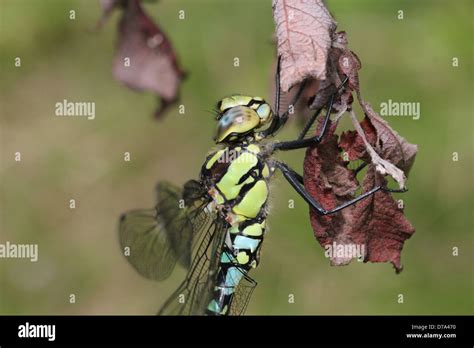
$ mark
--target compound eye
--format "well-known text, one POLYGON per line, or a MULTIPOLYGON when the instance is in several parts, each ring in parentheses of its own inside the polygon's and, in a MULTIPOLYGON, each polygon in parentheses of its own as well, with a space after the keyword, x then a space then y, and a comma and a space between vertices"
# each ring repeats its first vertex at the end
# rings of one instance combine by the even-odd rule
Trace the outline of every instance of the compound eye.
POLYGON ((216 120, 220 120, 226 112, 230 109, 232 108, 230 107, 229 107, 225 109, 220 111, 216 116, 216 120))
POLYGON ((225 127, 231 124, 233 120, 232 116, 228 114, 226 115, 219 120, 219 122, 221 125, 225 127))
POLYGON ((267 104, 261 104, 256 111, 259 116, 263 122, 267 120, 270 115, 271 111, 270 106, 267 104))

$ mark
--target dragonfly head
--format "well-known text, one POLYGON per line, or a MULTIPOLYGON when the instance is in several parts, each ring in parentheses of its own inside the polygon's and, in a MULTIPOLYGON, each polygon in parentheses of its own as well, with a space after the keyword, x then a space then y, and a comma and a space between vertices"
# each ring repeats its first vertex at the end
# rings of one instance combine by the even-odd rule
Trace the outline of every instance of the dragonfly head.
POLYGON ((216 143, 237 141, 242 140, 249 135, 253 135, 261 128, 271 123, 273 115, 270 105, 260 97, 254 97, 238 95, 234 95, 220 100, 217 104, 217 117, 218 124, 215 139, 216 143))

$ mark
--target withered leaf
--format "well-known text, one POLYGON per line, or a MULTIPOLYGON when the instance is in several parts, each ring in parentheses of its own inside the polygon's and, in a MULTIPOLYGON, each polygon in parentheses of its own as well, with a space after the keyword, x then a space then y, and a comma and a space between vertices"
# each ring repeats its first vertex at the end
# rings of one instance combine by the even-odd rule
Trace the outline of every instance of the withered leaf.
MULTIPOLYGON (((407 142, 388 126, 361 97, 358 73, 362 65, 356 54, 349 49, 346 32, 335 32, 335 23, 321 1, 273 0, 274 17, 277 28, 278 53, 281 57, 281 85, 283 93, 304 80, 317 81, 317 85, 311 84, 311 89, 305 90, 304 97, 311 102, 310 109, 319 110, 327 107, 328 100, 335 93, 333 108, 338 113, 334 118, 322 142, 307 149, 304 164, 304 185, 309 194, 326 210, 330 210, 354 198, 359 185, 355 170, 351 170, 341 156, 341 149, 345 150, 351 161, 362 160, 369 166, 362 182, 362 192, 366 192, 377 186, 386 186, 384 175, 390 174, 404 188, 407 174, 413 162, 418 147, 407 142), (339 119, 348 111, 356 130, 343 133, 340 138, 334 132, 339 119), (352 110, 353 92, 357 93, 357 98, 366 116, 360 124, 352 110), (347 78, 345 85, 340 84, 347 78)), ((388 191, 380 191, 334 214, 322 216, 310 207, 310 219, 316 238, 323 247, 338 246, 355 248, 362 247, 364 262, 392 262, 397 272, 401 271, 400 254, 404 241, 414 233, 414 229, 403 214, 403 210, 388 191)), ((330 259, 332 266, 349 264, 355 255, 341 255, 332 252, 330 259)))
MULTIPOLYGON (((392 262, 397 272, 401 271, 400 255, 404 241, 415 232, 414 228, 403 214, 403 205, 395 201, 390 193, 379 191, 374 195, 357 203, 352 211, 353 218, 351 223, 352 227, 350 233, 354 241, 366 241, 366 256, 364 260, 374 262, 392 262)), ((362 186, 364 191, 380 185, 386 185, 386 181, 376 170, 375 166, 367 155, 367 149, 360 135, 353 130, 342 134, 339 146, 348 152, 350 160, 361 159, 369 164, 362 186)), ((413 149, 416 149, 416 145, 407 144, 407 150, 401 157, 406 158, 407 167, 399 164, 403 162, 397 162, 397 158, 400 154, 394 149, 396 142, 391 141, 381 142, 379 131, 388 132, 385 128, 376 127, 372 122, 376 118, 371 118, 367 115, 360 124, 365 136, 370 145, 378 149, 381 157, 386 158, 399 165, 407 174, 414 157, 413 149)), ((402 138, 401 143, 407 143, 402 138)), ((387 123, 384 127, 388 127, 387 123)))
POLYGON ((389 159, 391 163, 395 164, 399 168, 403 170, 405 174, 408 174, 414 162, 418 149, 417 145, 409 143, 394 130, 390 127, 388 123, 379 116, 368 103, 360 99, 360 104, 370 122, 376 131, 377 139, 375 142, 376 149, 378 153, 383 154, 383 158, 389 159))
MULTIPOLYGON (((348 162, 344 161, 340 155, 338 143, 338 136, 334 133, 337 126, 337 122, 332 122, 328 127, 324 138, 318 145, 312 147, 307 150, 311 155, 306 157, 316 158, 317 162, 308 163, 308 165, 316 165, 312 171, 305 169, 304 174, 310 177, 314 177, 314 181, 319 183, 319 187, 323 189, 320 193, 328 192, 326 189, 334 192, 337 196, 344 197, 353 194, 359 186, 353 172, 347 168, 348 162), (317 173, 313 173, 314 169, 317 173)), ((322 122, 319 123, 317 132, 319 132, 322 122)))
POLYGON ((362 65, 357 55, 348 48, 348 41, 346 31, 342 31, 335 34, 334 37, 333 47, 331 49, 331 53, 334 58, 338 57, 336 66, 339 74, 348 78, 347 85, 351 91, 359 91, 359 80, 358 71, 361 69, 362 65))
POLYGON ((326 8, 321 0, 273 0, 273 15, 276 26, 276 31, 278 50, 278 54, 281 58, 281 87, 282 91, 287 92, 291 87, 307 78, 314 78, 318 80, 322 80, 326 79, 326 63, 331 42, 332 34, 336 25, 334 20, 326 8))
MULTIPOLYGON (((367 150, 364 142, 361 138, 356 131, 351 130, 342 133, 340 139, 339 145, 346 153, 350 161, 354 161, 358 159, 363 159, 366 163, 370 163, 370 157, 367 153, 367 150)), ((376 144, 376 133, 375 129, 368 118, 366 117, 359 123, 362 129, 369 144, 376 144)))
MULTIPOLYGON (((363 246, 365 262, 392 262, 397 272, 401 271, 400 255, 404 241, 414 233, 414 228, 403 214, 403 207, 398 204, 388 192, 380 191, 375 194, 337 213, 326 216, 320 216, 314 210, 310 209, 310 219, 316 238, 323 247, 332 246, 363 246)), ((349 131, 342 134, 339 143, 336 135, 331 134, 331 138, 308 150, 305 158, 304 169, 305 186, 309 193, 327 210, 331 209, 354 197, 354 193, 359 184, 353 171, 347 168, 347 163, 342 161, 340 155, 340 147, 346 151, 350 160, 360 159, 369 164, 368 169, 362 184, 363 193, 377 186, 386 186, 386 180, 377 171, 368 153, 366 143, 373 147, 379 142, 378 131, 372 124, 370 117, 365 117, 359 127, 363 129, 365 140, 355 131, 349 131), (341 191, 339 187, 350 184, 351 190, 341 191), (331 168, 340 168, 336 172, 331 168)), ((350 263, 354 255, 347 255, 341 256, 335 253, 330 256, 331 265, 344 265, 350 263)), ((380 156, 387 158, 395 153, 389 146, 385 147, 381 144, 380 156)))
MULTIPOLYGON (((382 175, 390 175, 399 184, 400 188, 405 188, 406 177, 405 173, 391 162, 390 159, 385 159, 381 157, 378 153, 368 141, 363 130, 358 122, 356 117, 353 111, 349 111, 350 117, 356 130, 356 131, 362 140, 369 155, 372 163, 375 167, 376 171, 382 175)), ((379 146, 379 152, 383 151, 379 142, 375 143, 379 146)))
MULTIPOLYGON (((395 201, 391 194, 383 191, 379 191, 373 195, 357 203, 351 211, 350 228, 347 236, 355 244, 364 245, 365 253, 364 261, 377 262, 391 262, 397 273, 401 271, 402 267, 400 259, 404 242, 415 232, 414 228, 404 215, 402 206, 399 202, 395 201)), ((385 185, 385 180, 375 171, 375 166, 370 164, 362 185, 364 192, 378 185, 385 185)))
MULTIPOLYGON (((319 145, 307 149, 304 165, 304 185, 306 189, 324 209, 331 209, 352 198, 359 185, 353 172, 347 167, 347 163, 342 160, 338 146, 338 136, 333 133, 338 123, 333 123, 327 133, 324 139, 319 145)), ((344 244, 350 239, 346 237, 350 228, 351 211, 355 208, 349 207, 335 214, 323 216, 318 215, 314 210, 310 209, 310 220, 316 238, 323 247, 331 245, 336 241, 341 244, 344 244)), ((336 256, 330 258, 331 264, 336 265, 346 264, 351 260, 344 260, 336 256)))
POLYGON ((332 46, 329 52, 328 67, 328 75, 333 78, 322 82, 322 87, 316 96, 311 107, 317 109, 323 107, 325 103, 336 90, 336 81, 343 77, 347 77, 347 81, 343 89, 339 91, 334 108, 338 111, 343 112, 347 109, 357 132, 366 149, 366 153, 370 158, 376 169, 380 174, 392 176, 397 182, 401 188, 405 188, 406 174, 413 163, 417 150, 416 145, 410 144, 396 133, 370 106, 370 105, 362 100, 360 89, 358 72, 362 65, 359 59, 355 53, 349 50, 346 32, 342 31, 333 35, 333 41, 332 46), (371 124, 377 129, 376 135, 378 138, 375 144, 375 150, 367 140, 364 132, 357 120, 351 106, 353 101, 352 92, 356 92, 358 100, 367 117, 371 120, 371 124), (381 157, 382 149, 384 145, 388 157, 381 157))
POLYGON ((103 18, 106 18, 115 6, 121 8, 123 12, 118 28, 118 41, 113 64, 113 73, 115 78, 133 90, 152 92, 161 98, 161 104, 155 113, 155 117, 161 116, 166 109, 178 99, 180 84, 185 74, 179 66, 175 52, 167 36, 159 27, 145 12, 141 5, 139 0, 102 0, 104 12, 103 18))
MULTIPOLYGON (((345 248, 358 246, 363 252, 363 262, 392 262, 397 272, 401 271, 400 255, 404 241, 414 233, 414 228, 405 217, 399 205, 388 192, 379 192, 374 195, 363 200, 334 214, 322 216, 310 208, 310 220, 315 236, 323 248, 338 246, 345 248)), ((337 136, 332 135, 329 141, 309 150, 305 159, 304 172, 305 187, 312 196, 326 209, 331 209, 352 198, 358 183, 354 174, 340 158, 337 142, 337 136)), ((369 165, 367 173, 363 182, 363 192, 367 191, 377 185, 385 185, 385 180, 375 170, 374 165, 369 165)), ((331 265, 339 266, 349 264, 356 255, 340 255, 334 252, 329 257, 331 265)))
POLYGON ((315 96, 310 108, 316 110, 325 107, 332 94, 336 93, 347 76, 347 81, 336 96, 333 106, 334 109, 342 112, 350 108, 353 102, 352 91, 359 92, 359 82, 358 71, 361 67, 361 63, 356 54, 349 50, 347 36, 345 31, 341 31, 333 34, 333 38, 332 45, 330 49, 327 64, 327 79, 321 83, 321 87, 315 96))

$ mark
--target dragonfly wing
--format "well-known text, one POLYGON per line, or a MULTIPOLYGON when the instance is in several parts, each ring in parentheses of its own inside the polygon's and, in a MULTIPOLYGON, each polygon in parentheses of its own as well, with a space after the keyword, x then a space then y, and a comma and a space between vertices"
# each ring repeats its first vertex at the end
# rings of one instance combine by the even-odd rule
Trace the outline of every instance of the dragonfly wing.
POLYGON ((197 239, 203 225, 207 219, 207 214, 204 208, 206 204, 204 196, 196 197, 193 201, 189 201, 190 206, 185 205, 183 199, 183 189, 165 182, 160 182, 157 187, 158 202, 155 209, 135 210, 121 216, 119 228, 119 240, 125 255, 133 267, 143 276, 150 279, 159 280, 166 279, 171 273, 177 261, 185 267, 190 267, 193 240, 197 239))
POLYGON ((170 244, 176 255, 180 264, 189 269, 191 261, 191 254, 193 243, 198 237, 198 233, 202 230, 203 225, 207 220, 207 214, 204 209, 207 203, 203 198, 205 191, 197 181, 192 180, 185 183, 184 188, 179 188, 166 182, 160 182, 157 186, 157 193, 158 201, 156 207, 158 213, 164 224, 170 244), (190 189, 190 183, 196 183, 190 189))
POLYGON ((125 255, 132 266, 143 276, 150 279, 161 280, 166 279, 171 273, 176 263, 176 255, 172 247, 160 217, 154 208, 146 210, 135 210, 122 215, 120 222, 119 233, 120 244, 125 255))
POLYGON ((229 311, 229 315, 243 315, 250 300, 252 294, 257 284, 256 281, 247 275, 244 275, 240 281, 235 291, 229 311))
POLYGON ((188 273, 184 281, 165 303, 158 314, 163 315, 204 315, 211 298, 216 281, 217 273, 225 235, 225 223, 216 216, 216 217, 207 223, 207 227, 201 237, 190 268, 188 273))

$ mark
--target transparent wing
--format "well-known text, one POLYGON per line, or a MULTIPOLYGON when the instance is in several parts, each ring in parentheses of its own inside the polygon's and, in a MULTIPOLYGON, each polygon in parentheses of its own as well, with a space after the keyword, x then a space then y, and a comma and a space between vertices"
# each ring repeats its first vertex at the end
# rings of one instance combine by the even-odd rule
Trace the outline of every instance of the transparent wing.
POLYGON ((203 199, 206 190, 197 181, 191 180, 186 183, 182 189, 165 182, 160 182, 157 186, 157 190, 158 202, 156 208, 159 217, 164 224, 171 247, 180 262, 185 268, 189 268, 191 261, 191 256, 193 243, 198 239, 198 235, 205 223, 208 219, 208 215, 204 209, 208 202, 203 199))
POLYGON ((253 292, 257 284, 256 281, 247 275, 244 275, 240 281, 235 291, 229 311, 229 315, 233 315, 235 316, 239 315, 243 315, 249 302, 253 292))
POLYGON ((134 210, 121 216, 119 228, 119 238, 122 249, 129 262, 140 274, 149 279, 162 280, 168 278, 177 262, 186 267, 190 266, 191 255, 194 242, 199 239, 199 235, 208 217, 205 208, 206 202, 202 188, 198 183, 193 181, 193 185, 185 185, 184 190, 165 182, 160 182, 157 186, 158 201, 155 209, 134 210))
POLYGON ((225 235, 225 223, 215 215, 213 220, 208 222, 205 232, 202 235, 193 259, 191 267, 185 279, 174 293, 172 294, 159 311, 158 315, 201 315, 205 314, 206 308, 210 301, 216 281, 217 273, 225 235))

